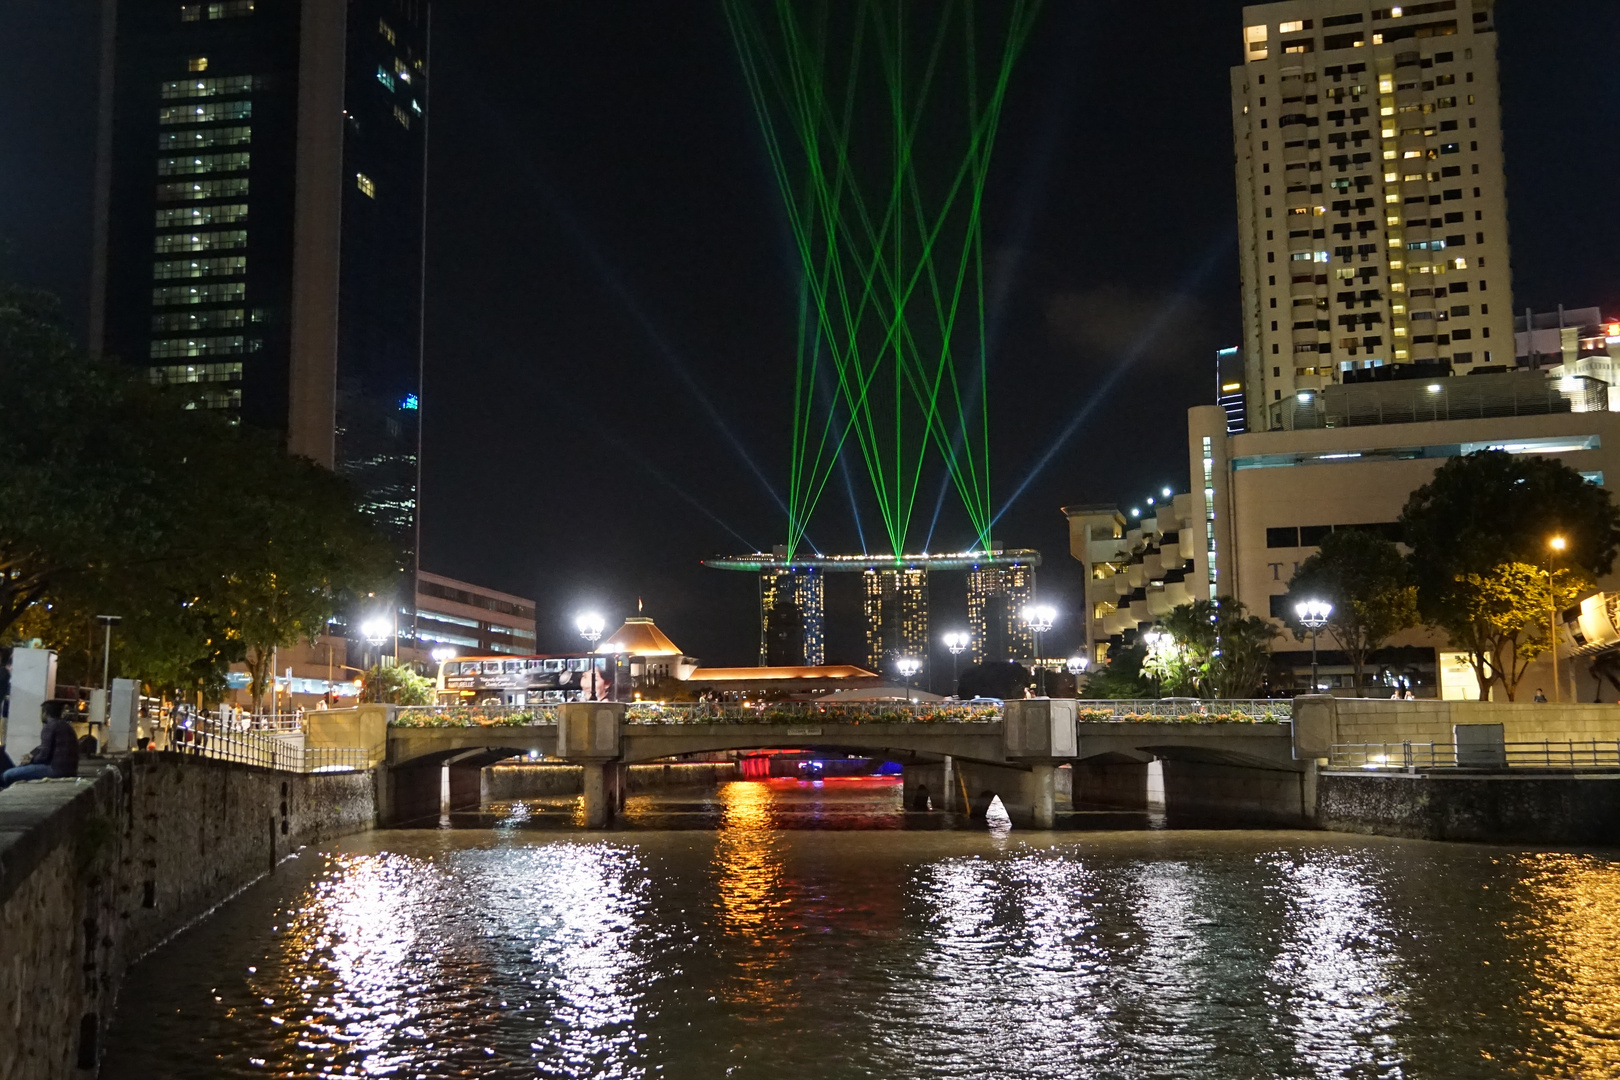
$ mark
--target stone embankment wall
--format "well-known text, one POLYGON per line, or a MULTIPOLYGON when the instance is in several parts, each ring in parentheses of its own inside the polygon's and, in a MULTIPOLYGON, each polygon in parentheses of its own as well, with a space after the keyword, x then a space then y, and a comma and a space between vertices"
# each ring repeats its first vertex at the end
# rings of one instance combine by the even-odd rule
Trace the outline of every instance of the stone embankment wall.
MULTIPOLYGON (((483 801, 504 802, 532 798, 578 795, 583 791, 583 768, 577 765, 551 764, 494 765, 483 771, 483 801)), ((627 791, 632 794, 687 788, 712 788, 740 777, 735 763, 728 761, 637 765, 627 766, 627 791)))
POLYGON ((40 781, 0 791, 0 1079, 48 1080, 92 1075, 123 973, 130 963, 259 877, 297 847, 371 827, 375 817, 374 779, 367 773, 297 775, 172 754, 144 753, 113 762, 87 762, 78 780, 40 781))
POLYGON ((1620 840, 1620 774, 1533 776, 1501 774, 1429 774, 1362 774, 1322 773, 1318 780, 1317 824, 1326 829, 1437 840, 1547 844, 1614 844, 1620 840))

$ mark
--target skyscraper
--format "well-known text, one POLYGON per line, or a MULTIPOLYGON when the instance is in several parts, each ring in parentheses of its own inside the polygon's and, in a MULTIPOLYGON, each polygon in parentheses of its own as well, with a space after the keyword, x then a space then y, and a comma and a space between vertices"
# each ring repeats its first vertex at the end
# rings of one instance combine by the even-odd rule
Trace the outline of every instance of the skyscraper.
POLYGON ((1035 571, 1033 564, 973 567, 967 575, 970 636, 969 655, 973 663, 1024 661, 1034 657, 1033 634, 1022 619, 1023 608, 1034 601, 1035 571))
POLYGON ((785 567, 765 569, 760 573, 760 665, 765 666, 818 666, 825 663, 824 575, 812 568, 785 567))
POLYGON ((896 661, 907 658, 926 664, 929 652, 928 631, 928 570, 920 567, 881 569, 869 567, 863 573, 867 652, 867 666, 874 671, 887 674, 894 673, 896 661))
POLYGON ((1231 71, 1245 328, 1247 423, 1254 432, 1281 426, 1280 411, 1334 383, 1378 380, 1407 371, 1424 377, 1513 365, 1508 235, 1492 0, 1452 0, 1380 7, 1356 0, 1292 0, 1244 8, 1243 63, 1231 71))
POLYGON ((367 513, 408 551, 416 549, 429 14, 424 0, 226 0, 208 3, 124 0, 107 8, 97 179, 98 197, 90 338, 94 350, 143 367, 154 384, 194 384, 199 405, 283 434, 288 448, 354 480, 367 513))

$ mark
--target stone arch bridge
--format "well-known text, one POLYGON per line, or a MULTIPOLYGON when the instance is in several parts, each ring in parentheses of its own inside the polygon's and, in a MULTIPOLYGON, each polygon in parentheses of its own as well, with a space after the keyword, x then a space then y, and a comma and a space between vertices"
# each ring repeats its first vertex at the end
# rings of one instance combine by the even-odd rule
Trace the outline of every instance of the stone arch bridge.
POLYGON ((885 709, 882 720, 827 719, 812 707, 795 716, 766 720, 745 712, 708 718, 673 711, 653 719, 633 719, 623 703, 585 703, 557 706, 550 721, 522 726, 387 726, 379 795, 384 823, 397 824, 437 816, 447 772, 451 806, 477 806, 480 770, 501 760, 533 753, 583 766, 586 825, 606 828, 623 804, 625 767, 720 751, 793 749, 884 758, 902 764, 907 808, 920 803, 982 816, 992 797, 999 797, 1016 824, 1051 827, 1065 788, 1086 805, 1144 809, 1153 801, 1172 813, 1208 813, 1274 823, 1299 823, 1314 804, 1314 770, 1294 759, 1290 722, 1079 719, 1073 700, 1007 701, 996 716, 941 720, 924 710, 885 709), (1070 783, 1061 785, 1058 770, 1067 766, 1070 783), (1150 791, 1150 771, 1159 788, 1150 791))

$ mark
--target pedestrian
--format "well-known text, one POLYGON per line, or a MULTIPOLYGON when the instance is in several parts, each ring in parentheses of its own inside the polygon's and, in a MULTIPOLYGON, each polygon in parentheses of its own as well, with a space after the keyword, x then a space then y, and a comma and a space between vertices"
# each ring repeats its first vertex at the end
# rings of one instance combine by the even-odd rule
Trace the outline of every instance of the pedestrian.
POLYGON ((53 700, 45 703, 42 709, 42 726, 40 740, 28 763, 14 767, 0 775, 0 790, 18 782, 40 779, 73 777, 77 775, 79 760, 77 736, 72 726, 62 715, 63 701, 53 700))
POLYGON ((1536 703, 1547 703, 1548 700, 1542 688, 1538 687, 1535 692, 1533 700, 1536 703))
POLYGON ((1409 688, 1405 691, 1404 700, 1411 701, 1415 701, 1416 699, 1413 690, 1409 688))

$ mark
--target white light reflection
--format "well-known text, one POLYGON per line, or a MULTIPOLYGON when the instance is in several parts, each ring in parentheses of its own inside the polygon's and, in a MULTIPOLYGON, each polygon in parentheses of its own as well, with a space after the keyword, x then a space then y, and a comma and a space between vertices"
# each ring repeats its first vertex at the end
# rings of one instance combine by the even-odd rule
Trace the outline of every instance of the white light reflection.
POLYGON ((1282 924, 1288 929, 1272 965, 1273 995, 1299 1061, 1319 1076, 1399 1074, 1401 1057, 1394 1031, 1406 1019, 1393 930, 1388 924, 1377 888, 1367 878, 1366 868, 1344 855, 1317 853, 1302 857, 1280 856, 1277 867, 1288 911, 1282 924))
POLYGON ((881 1075, 963 1076, 966 1063, 1000 1062, 1003 1076, 1069 1076, 1087 1047, 1097 1047, 1106 1011, 1092 1003, 1106 974, 1106 959, 1099 950, 1092 899, 1097 883, 1077 861, 1042 853, 1011 860, 949 859, 923 867, 911 888, 924 907, 928 946, 910 970, 899 970, 873 1014, 872 1029, 886 1034, 878 1054, 881 1075))
POLYGON ((527 978, 542 1007, 543 1035, 529 1046, 547 1075, 636 1077, 647 1071, 637 1061, 638 1009, 654 976, 646 968, 646 957, 655 947, 643 925, 648 924, 646 875, 637 851, 600 844, 553 844, 538 848, 500 851, 480 866, 479 901, 492 918, 491 933, 526 940, 533 966, 527 978))

